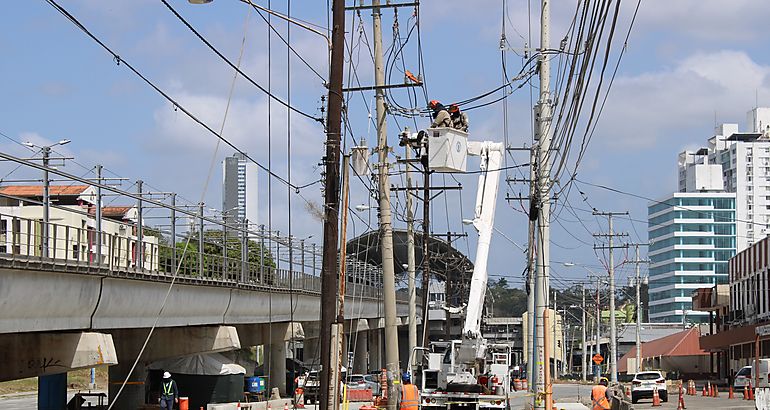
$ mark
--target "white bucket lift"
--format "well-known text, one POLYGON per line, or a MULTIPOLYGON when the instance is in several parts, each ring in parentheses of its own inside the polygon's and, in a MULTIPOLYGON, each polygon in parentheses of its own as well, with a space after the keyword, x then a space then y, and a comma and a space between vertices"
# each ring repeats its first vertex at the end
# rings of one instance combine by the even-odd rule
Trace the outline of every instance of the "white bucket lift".
POLYGON ((429 150, 428 155, 429 169, 433 171, 446 172, 465 172, 467 159, 467 140, 468 134, 458 129, 441 127, 443 128, 427 128, 427 133, 429 150))

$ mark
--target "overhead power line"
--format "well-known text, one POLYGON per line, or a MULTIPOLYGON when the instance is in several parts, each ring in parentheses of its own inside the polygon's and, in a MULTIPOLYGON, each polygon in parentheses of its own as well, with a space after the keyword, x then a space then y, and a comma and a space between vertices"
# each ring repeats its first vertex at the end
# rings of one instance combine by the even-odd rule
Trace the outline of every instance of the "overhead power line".
POLYGON ((147 84, 190 118, 237 152, 241 154, 271 176, 292 188, 297 192, 308 184, 300 187, 291 183, 281 176, 273 172, 250 156, 197 117, 158 86, 127 61, 109 47, 95 35, 90 31, 76 18, 54 0, 46 0, 46 2, 64 16, 71 22, 112 56, 114 60, 118 65, 123 64, 132 72, 147 84))

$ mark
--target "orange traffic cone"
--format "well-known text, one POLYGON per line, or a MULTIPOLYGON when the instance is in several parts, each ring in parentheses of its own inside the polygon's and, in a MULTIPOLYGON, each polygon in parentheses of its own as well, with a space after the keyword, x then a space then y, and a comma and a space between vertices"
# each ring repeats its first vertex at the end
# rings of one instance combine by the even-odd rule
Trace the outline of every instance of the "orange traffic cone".
POLYGON ((755 399, 754 396, 754 392, 753 388, 751 384, 751 382, 749 382, 748 387, 748 392, 749 400, 753 401, 755 399))
POLYGON ((744 385, 743 395, 743 399, 746 400, 748 400, 748 385, 744 385))
POLYGON ((682 410, 686 409, 686 407, 684 401, 684 397, 683 392, 681 386, 680 387, 679 392, 678 405, 677 410, 682 410))
POLYGON ((661 405, 661 403, 657 387, 655 387, 653 391, 653 401, 652 406, 655 407, 660 407, 661 405))
POLYGON ((707 387, 708 386, 704 385, 702 393, 702 396, 705 397, 707 396, 707 387))
POLYGON ((730 387, 729 385, 728 399, 733 399, 734 397, 734 393, 732 385, 730 387))
POLYGON ((714 388, 714 393, 713 397, 717 398, 718 396, 719 398, 719 392, 718 387, 715 383, 714 388))

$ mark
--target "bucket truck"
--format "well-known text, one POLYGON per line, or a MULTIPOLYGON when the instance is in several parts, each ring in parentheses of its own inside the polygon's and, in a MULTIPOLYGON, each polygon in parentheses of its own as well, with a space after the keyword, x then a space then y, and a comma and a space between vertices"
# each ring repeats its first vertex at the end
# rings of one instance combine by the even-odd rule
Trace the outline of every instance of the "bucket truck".
MULTIPOLYGON (((467 141, 467 155, 479 156, 481 160, 473 225, 479 233, 474 266, 466 308, 466 315, 461 339, 447 342, 433 342, 430 347, 416 348, 423 351, 421 398, 423 409, 439 410, 472 409, 507 409, 510 389, 510 346, 503 344, 488 344, 481 334, 481 322, 488 277, 487 264, 493 228, 501 165, 504 150, 503 143, 467 141)), ((446 144, 457 147, 461 145, 446 144)))

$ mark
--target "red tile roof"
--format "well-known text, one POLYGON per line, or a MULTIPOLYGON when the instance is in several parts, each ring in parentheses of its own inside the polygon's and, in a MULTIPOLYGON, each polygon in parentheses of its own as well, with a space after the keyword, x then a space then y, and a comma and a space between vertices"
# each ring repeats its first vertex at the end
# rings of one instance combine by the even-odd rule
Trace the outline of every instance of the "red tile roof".
MULTIPOLYGON (((643 358, 657 357, 661 356, 665 357, 678 356, 690 356, 707 355, 709 354, 700 347, 700 332, 698 327, 692 327, 690 329, 680 332, 642 344, 642 354, 643 358)), ((633 348, 621 358, 618 363, 618 372, 627 372, 627 358, 634 358, 637 350, 633 348)))
MULTIPOLYGON (((43 185, 10 185, 8 186, 0 187, 0 193, 13 196, 22 197, 43 197, 43 185)), ((77 196, 83 193, 88 187, 87 185, 51 185, 49 189, 50 196, 77 196)))
MULTIPOLYGON (((128 211, 134 207, 130 206, 108 206, 102 208, 102 216, 108 218, 114 218, 118 217, 123 218, 128 211)), ((95 208, 91 207, 88 211, 89 215, 95 215, 95 208)))

